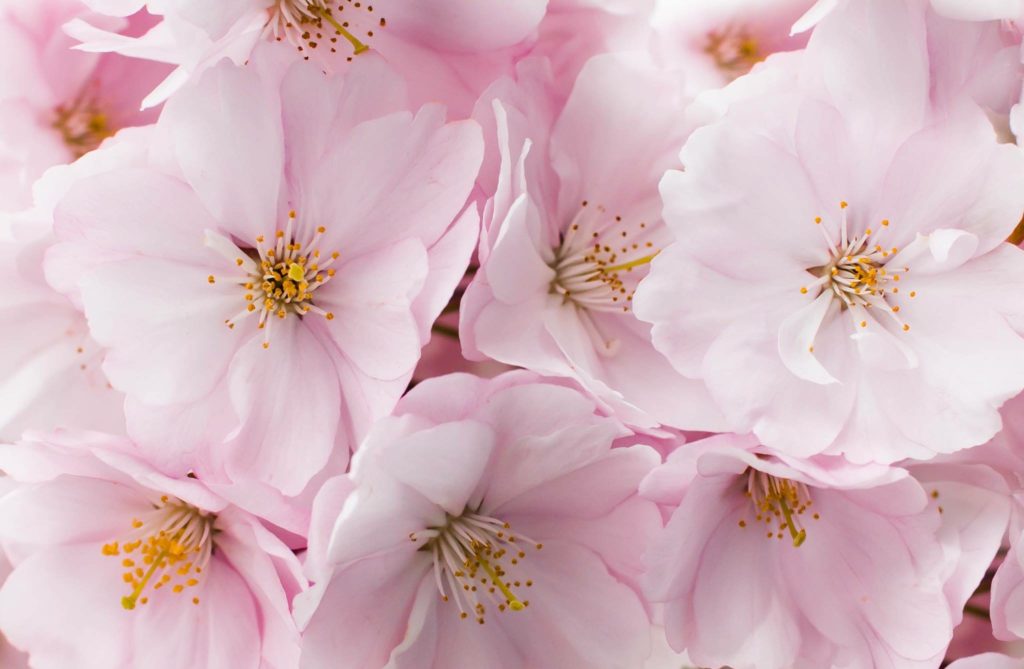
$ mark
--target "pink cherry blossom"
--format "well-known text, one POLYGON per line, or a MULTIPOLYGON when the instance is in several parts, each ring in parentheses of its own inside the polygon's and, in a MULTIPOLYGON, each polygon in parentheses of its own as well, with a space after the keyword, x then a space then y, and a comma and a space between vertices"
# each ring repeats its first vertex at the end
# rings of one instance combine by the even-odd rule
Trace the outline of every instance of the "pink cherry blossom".
POLYGON ((262 483, 288 496, 298 495, 325 466, 343 472, 348 453, 375 418, 389 413, 408 382, 433 322, 463 273, 477 235, 477 213, 471 208, 460 215, 480 163, 481 135, 473 122, 445 124, 442 109, 427 106, 414 114, 404 110, 401 85, 380 62, 370 57, 343 82, 301 62, 281 73, 276 60, 256 58, 246 70, 223 64, 174 98, 160 120, 151 166, 107 172, 76 183, 55 214, 60 242, 50 253, 47 272, 78 289, 94 338, 110 349, 103 366, 113 385, 127 394, 128 429, 167 471, 201 470, 210 479, 262 483))
POLYGON ((657 180, 673 164, 682 140, 674 126, 679 112, 673 81, 649 64, 611 55, 596 57, 585 65, 563 109, 555 115, 540 99, 516 108, 516 99, 527 100, 532 86, 498 94, 481 114, 496 118, 494 155, 500 156, 479 253, 480 267, 462 302, 460 331, 466 356, 472 359, 491 358, 542 373, 575 378, 638 426, 665 423, 688 429, 723 429, 724 423, 701 384, 675 374, 667 360, 651 346, 650 328, 632 316, 631 298, 650 261, 671 239, 660 217, 657 180), (634 101, 658 98, 665 103, 655 111, 634 101), (623 171, 627 161, 637 167, 623 171))
POLYGON ((682 72, 690 92, 695 94, 709 88, 717 88, 749 72, 752 67, 773 53, 800 49, 806 44, 807 36, 790 36, 790 25, 812 5, 812 0, 780 0, 765 3, 754 0, 697 0, 686 2, 659 0, 651 20, 657 36, 656 49, 667 63, 675 64, 682 72))
POLYGON ((124 38, 81 19, 69 25, 69 32, 85 43, 81 47, 89 51, 116 52, 135 57, 173 63, 179 67, 147 97, 146 106, 165 100, 186 81, 226 58, 244 64, 256 44, 269 40, 289 44, 302 58, 311 59, 331 70, 342 70, 357 56, 373 49, 409 76, 413 96, 416 101, 436 100, 438 91, 447 91, 441 98, 467 110, 473 99, 492 79, 509 70, 518 51, 517 45, 530 37, 544 15, 547 0, 522 0, 513 4, 502 0, 436 0, 426 4, 417 0, 235 0, 217 3, 104 0, 87 0, 92 9, 115 17, 137 12, 143 5, 162 19, 152 30, 138 38, 124 38))
MULTIPOLYGON (((152 122, 156 114, 137 112, 147 86, 153 86, 165 73, 166 67, 156 63, 135 62, 116 55, 100 56, 71 50, 74 41, 62 32, 62 24, 77 17, 103 18, 91 14, 76 0, 40 0, 30 3, 6 3, 0 6, 0 210, 14 211, 31 205, 31 185, 48 166, 70 162, 94 148, 122 127, 152 122)), ((119 33, 137 33, 145 24, 145 17, 131 20, 105 21, 109 28, 119 33)))
POLYGON ((1024 180, 1024 158, 1015 147, 998 144, 988 118, 968 101, 935 115, 930 111, 924 24, 911 8, 887 14, 868 0, 819 24, 801 66, 802 89, 735 100, 723 119, 692 134, 681 155, 686 172, 669 171, 661 183, 666 219, 677 241, 659 254, 633 300, 638 317, 653 324, 654 344, 684 376, 703 379, 728 418, 743 429, 753 430, 769 447, 794 455, 843 454, 855 462, 893 462, 906 457, 925 458, 983 443, 1000 429, 998 406, 1024 388, 1024 342, 1015 326, 1024 307, 1017 294, 997 288, 1024 279, 1024 253, 1003 242, 1020 219, 1024 194, 1009 184, 1024 180), (844 49, 831 47, 841 30, 854 30, 887 58, 865 59, 855 37, 844 49), (833 88, 837 76, 854 83, 833 88))
POLYGON ((670 519, 648 554, 647 594, 653 602, 665 602, 665 624, 670 644, 703 666, 768 669, 833 666, 937 667, 966 600, 976 587, 1000 543, 1009 511, 999 477, 986 467, 933 467, 912 478, 904 471, 875 466, 855 468, 833 457, 800 462, 783 459, 762 448, 754 437, 719 435, 678 449, 642 483, 642 494, 673 508, 670 519))
POLYGON ((394 417, 379 421, 356 457, 352 474, 353 490, 346 497, 344 484, 326 488, 312 535, 330 539, 311 543, 316 585, 296 602, 296 615, 304 631, 302 667, 506 667, 639 667, 650 651, 650 626, 645 608, 634 588, 647 538, 661 525, 655 505, 637 498, 637 483, 659 460, 647 446, 612 447, 616 438, 628 435, 617 421, 597 414, 595 402, 569 387, 542 382, 528 373, 515 372, 487 381, 464 375, 450 375, 421 383, 404 398, 394 417))
POLYGON ((34 434, 18 444, 0 447, 0 466, 19 485, 0 499, 0 540, 11 556, 15 568, 0 590, 0 625, 14 646, 29 653, 35 669, 105 669, 135 667, 179 669, 203 658, 203 666, 262 669, 295 667, 300 640, 289 611, 289 601, 303 586, 298 559, 254 517, 228 504, 194 478, 166 478, 140 458, 138 450, 127 440, 95 433, 34 434))

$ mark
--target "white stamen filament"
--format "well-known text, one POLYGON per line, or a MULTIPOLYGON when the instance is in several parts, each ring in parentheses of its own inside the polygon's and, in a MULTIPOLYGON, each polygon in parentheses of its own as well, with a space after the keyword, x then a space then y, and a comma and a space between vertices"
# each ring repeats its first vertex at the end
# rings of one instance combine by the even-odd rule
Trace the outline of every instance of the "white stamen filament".
POLYGON ((594 343, 596 350, 605 355, 612 355, 617 351, 618 341, 604 335, 594 317, 595 313, 628 313, 635 289, 645 272, 641 271, 658 253, 646 223, 631 225, 624 222, 620 216, 608 217, 602 207, 589 206, 585 201, 564 233, 551 265, 555 273, 550 290, 552 294, 560 296, 563 302, 577 307, 581 321, 594 343))
POLYGON ((421 550, 431 553, 433 577, 442 601, 454 600, 463 620, 471 615, 481 624, 485 623, 486 608, 484 594, 502 612, 508 610, 519 611, 529 606, 529 600, 521 600, 516 592, 517 588, 532 587, 532 581, 513 577, 512 572, 520 570, 519 563, 527 556, 523 546, 531 546, 536 550, 543 549, 541 544, 519 534, 512 533, 508 524, 491 517, 468 511, 457 517, 450 516, 444 526, 431 528, 410 534, 410 541, 422 544, 421 550))

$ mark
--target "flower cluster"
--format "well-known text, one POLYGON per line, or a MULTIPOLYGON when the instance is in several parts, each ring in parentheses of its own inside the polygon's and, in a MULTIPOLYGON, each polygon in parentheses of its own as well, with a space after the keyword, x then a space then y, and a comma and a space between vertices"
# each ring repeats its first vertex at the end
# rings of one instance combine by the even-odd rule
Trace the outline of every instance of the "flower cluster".
POLYGON ((5 669, 898 669, 1024 669, 1024 161, 1024 1, 997 0, 0 0, 0 487, 0 665, 5 669))

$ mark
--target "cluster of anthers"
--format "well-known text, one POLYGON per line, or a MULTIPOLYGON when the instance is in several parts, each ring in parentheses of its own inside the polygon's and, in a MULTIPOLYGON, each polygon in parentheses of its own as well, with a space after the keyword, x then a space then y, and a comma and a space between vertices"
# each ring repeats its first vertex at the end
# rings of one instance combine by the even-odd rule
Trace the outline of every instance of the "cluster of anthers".
MULTIPOLYGON (((123 570, 122 579, 132 591, 121 599, 122 608, 133 611, 138 604, 147 605, 150 597, 145 594, 147 587, 153 592, 165 589, 179 595, 198 586, 212 554, 215 516, 177 499, 162 496, 152 511, 140 518, 133 519, 131 532, 121 540, 106 544, 102 548, 103 555, 120 558, 123 570)), ((199 596, 192 596, 192 604, 199 605, 199 596)))
MULTIPOLYGON (((829 249, 831 260, 823 266, 808 269, 810 273, 818 277, 814 282, 800 288, 800 293, 820 295, 822 291, 829 291, 840 304, 841 309, 850 313, 856 326, 862 328, 868 327, 868 319, 858 316, 859 308, 872 308, 885 314, 903 331, 909 331, 911 326, 900 317, 901 306, 893 303, 900 292, 900 282, 903 275, 910 271, 909 266, 892 267, 891 262, 900 250, 897 246, 886 247, 881 243, 884 231, 890 227, 889 219, 882 220, 877 230, 869 227, 860 235, 850 235, 848 228, 848 205, 845 201, 840 203, 841 217, 838 240, 828 232, 820 217, 815 218, 815 223, 820 229, 829 249)), ((911 289, 908 293, 910 298, 916 297, 917 292, 911 289)))
POLYGON ((89 92, 84 92, 73 101, 65 105, 58 106, 53 113, 52 127, 59 133, 63 141, 76 159, 95 149, 106 139, 114 135, 115 131, 111 124, 107 115, 89 92))
POLYGON ((461 619, 467 619, 472 615, 479 624, 484 624, 487 610, 483 600, 484 596, 495 604, 499 612, 524 610, 530 603, 528 599, 519 599, 516 589, 532 587, 533 581, 511 573, 521 570, 520 563, 526 556, 525 546, 541 551, 543 545, 521 535, 512 534, 508 523, 480 514, 468 511, 457 517, 449 516, 445 525, 409 534, 410 541, 422 544, 420 550, 430 554, 433 564, 433 572, 437 588, 444 603, 454 599, 459 609, 461 619))
MULTIPOLYGON (((266 245, 266 237, 261 235, 256 238, 256 247, 241 256, 233 243, 213 233, 208 233, 207 242, 245 272, 243 277, 231 279, 244 287, 245 308, 233 317, 225 320, 226 325, 233 329, 241 320, 258 313, 258 327, 264 331, 263 348, 269 348, 271 324, 274 318, 285 319, 290 312, 300 317, 313 312, 329 320, 334 320, 334 314, 313 304, 315 291, 335 276, 336 270, 330 267, 340 256, 337 251, 324 255, 318 247, 326 228, 322 226, 316 228, 307 239, 300 240, 295 229, 296 211, 290 211, 285 230, 276 230, 273 245, 266 245)), ((218 279, 210 274, 207 281, 213 285, 218 279)))
POLYGON ((704 47, 704 51, 713 61, 716 67, 731 80, 739 77, 747 73, 759 62, 765 58, 760 52, 758 41, 743 28, 730 27, 720 32, 712 31, 707 34, 704 47))
POLYGON ((624 221, 622 216, 609 217, 603 207, 590 205, 588 201, 584 201, 563 235, 551 266, 555 274, 550 286, 550 293, 561 297, 564 304, 572 304, 580 309, 583 322, 597 345, 597 350, 609 354, 614 353, 616 342, 604 336, 588 312, 629 313, 635 290, 642 276, 632 270, 650 263, 660 250, 655 247, 649 228, 643 221, 633 227, 624 221))
MULTIPOLYGON (((767 531, 766 536, 769 539, 775 538, 781 540, 787 534, 791 537, 794 547, 800 547, 808 536, 800 518, 813 506, 808 488, 805 484, 775 477, 755 469, 749 468, 745 494, 752 502, 755 514, 755 523, 765 523, 767 531)), ((749 525, 744 518, 738 521, 739 528, 745 528, 749 525)), ((816 512, 811 515, 814 520, 818 520, 820 516, 816 512)))
POLYGON ((339 38, 349 43, 352 52, 348 59, 369 49, 367 41, 373 38, 375 29, 386 27, 386 18, 375 16, 373 6, 360 0, 278 0, 270 11, 270 16, 264 30, 264 36, 279 41, 289 41, 308 59, 311 52, 326 50, 333 54, 337 53, 339 38))

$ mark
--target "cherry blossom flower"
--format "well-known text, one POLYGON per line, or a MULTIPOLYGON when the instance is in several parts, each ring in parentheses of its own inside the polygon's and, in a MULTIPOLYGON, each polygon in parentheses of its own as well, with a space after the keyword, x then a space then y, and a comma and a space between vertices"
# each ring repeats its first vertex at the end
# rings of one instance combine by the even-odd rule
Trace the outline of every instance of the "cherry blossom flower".
POLYGON ((394 417, 380 421, 356 456, 352 474, 353 491, 345 497, 344 485, 326 488, 312 535, 330 539, 311 543, 316 585, 296 601, 296 615, 304 632, 302 667, 377 667, 488 666, 639 667, 650 651, 650 626, 647 613, 634 587, 647 538, 661 524, 656 506, 637 497, 636 484, 659 460, 647 446, 612 447, 617 437, 628 435, 617 421, 597 414, 595 403, 570 387, 543 382, 524 372, 513 372, 488 381, 460 374, 439 377, 420 384, 404 398, 394 417))
POLYGON ((148 167, 119 169, 78 181, 59 205, 56 215, 59 243, 48 256, 47 272, 79 292, 94 338, 109 349, 103 368, 114 386, 127 394, 128 428, 164 471, 183 473, 195 469, 213 480, 261 483, 295 497, 328 465, 343 472, 347 455, 374 418, 388 413, 409 381, 434 318, 442 310, 465 268, 476 237, 477 214, 471 209, 460 215, 481 160, 480 130, 471 122, 445 124, 442 109, 427 106, 415 114, 403 110, 401 84, 374 58, 344 81, 324 77, 315 67, 301 62, 279 73, 276 60, 255 58, 250 69, 221 65, 175 98, 162 115, 153 152, 172 147, 148 167))
POLYGON ((934 667, 940 662, 964 603, 976 587, 999 546, 1009 511, 1000 477, 989 468, 929 466, 916 480, 903 471, 877 466, 853 467, 834 457, 800 462, 780 458, 760 446, 756 438, 721 434, 679 449, 640 486, 643 495, 673 508, 669 522, 648 554, 647 594, 653 602, 665 602, 665 624, 670 644, 703 666, 768 669, 821 666, 934 667))
POLYGON ((515 107, 516 101, 528 99, 530 88, 498 94, 484 114, 496 115, 496 154, 500 156, 479 253, 480 267, 462 302, 460 332, 467 358, 487 357, 542 373, 575 378, 606 401, 614 403, 621 415, 637 426, 664 423, 687 429, 723 429, 724 422, 700 383, 680 377, 650 342, 650 328, 632 316, 631 298, 649 263, 671 239, 660 217, 656 183, 665 169, 673 165, 682 139, 674 127, 678 112, 673 96, 678 95, 672 80, 648 64, 606 54, 588 61, 560 114, 544 108, 543 99, 515 107), (660 99, 665 103, 656 110, 634 104, 638 99, 660 99), (594 136, 608 139, 594 144, 594 136))
MULTIPOLYGON (((48 166, 70 162, 93 149, 120 128, 147 123, 155 119, 155 112, 139 113, 138 107, 147 86, 153 86, 165 73, 166 67, 156 63, 134 62, 119 56, 101 56, 72 51, 73 40, 62 32, 60 25, 76 17, 103 18, 90 14, 78 0, 40 0, 32 3, 6 3, 0 6, 0 180, 0 210, 14 211, 31 206, 31 185, 48 166)), ((141 17, 130 21, 106 21, 111 30, 128 33, 140 30, 146 21, 141 17)))
POLYGON ((677 240, 655 259, 633 302, 638 317, 653 324, 654 344, 684 376, 703 378, 728 418, 774 449, 798 456, 842 453, 855 462, 893 462, 906 457, 926 458, 983 443, 1000 429, 998 406, 1024 389, 1024 343, 1016 327, 1024 306, 1014 293, 996 288, 1024 280, 1024 254, 1003 241, 1021 218, 1024 196, 1011 185, 1024 179, 1024 158, 1015 147, 998 144, 986 115, 967 102, 931 115, 924 31, 920 16, 909 10, 886 14, 868 1, 820 24, 801 63, 804 89, 735 100, 722 120, 694 133, 681 153, 686 172, 669 172, 661 183, 666 219, 677 240), (854 44, 869 37, 887 59, 863 59, 854 44), (847 49, 826 49, 841 27, 857 36, 847 49), (841 76, 853 84, 834 89, 828 83, 841 76), (889 68, 885 78, 872 78, 883 66, 889 68))
POLYGON ((96 433, 33 434, 17 444, 0 446, 0 466, 19 485, 0 499, 0 540, 13 558, 14 569, 0 590, 0 624, 13 645, 29 653, 36 669, 106 669, 133 666, 178 669, 203 657, 205 667, 284 668, 296 666, 300 640, 289 612, 289 600, 304 586, 298 560, 257 518, 229 505, 194 478, 168 479, 148 465, 129 441, 96 433))
POLYGON ((67 30, 83 42, 82 48, 91 51, 114 51, 130 56, 177 64, 177 69, 146 98, 146 106, 165 100, 190 78, 200 74, 226 56, 239 65, 247 60, 255 45, 263 41, 280 42, 296 50, 302 58, 312 59, 332 71, 344 69, 355 57, 374 49, 402 71, 418 75, 410 78, 415 100, 436 100, 439 91, 449 91, 443 98, 455 103, 459 97, 469 95, 464 103, 467 107, 491 80, 509 69, 517 52, 516 45, 530 36, 544 15, 547 0, 523 0, 512 4, 501 0, 438 0, 427 4, 416 0, 238 0, 228 3, 166 2, 124 2, 120 0, 86 0, 95 11, 114 16, 126 16, 143 8, 163 18, 150 32, 136 39, 121 37, 81 19, 70 24, 67 30), (420 82, 429 84, 419 96, 420 82))
POLYGON ((749 0, 697 0, 690 2, 676 2, 672 0, 659 0, 651 19, 657 38, 655 48, 668 65, 674 65, 681 70, 691 94, 721 86, 745 74, 772 53, 802 49, 808 41, 806 36, 790 36, 790 26, 811 6, 812 0, 780 0, 768 3, 749 0))

